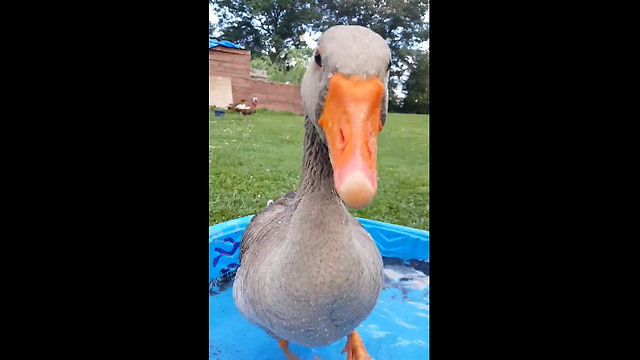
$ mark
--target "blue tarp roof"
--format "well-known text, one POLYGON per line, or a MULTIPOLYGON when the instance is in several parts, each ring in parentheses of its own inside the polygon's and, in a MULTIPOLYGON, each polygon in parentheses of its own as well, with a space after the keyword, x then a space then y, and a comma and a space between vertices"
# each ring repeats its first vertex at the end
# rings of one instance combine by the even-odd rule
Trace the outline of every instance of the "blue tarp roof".
POLYGON ((243 48, 239 45, 224 40, 220 41, 213 39, 209 39, 209 48, 212 48, 218 46, 222 46, 232 48, 242 49, 243 48))

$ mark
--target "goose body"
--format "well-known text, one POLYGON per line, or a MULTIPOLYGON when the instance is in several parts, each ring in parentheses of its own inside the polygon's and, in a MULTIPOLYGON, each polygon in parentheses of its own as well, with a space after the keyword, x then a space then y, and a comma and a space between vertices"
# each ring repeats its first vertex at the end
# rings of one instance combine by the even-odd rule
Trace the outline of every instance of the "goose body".
POLYGON ((362 208, 370 202, 377 190, 376 143, 377 135, 386 121, 389 49, 382 38, 368 29, 357 26, 337 26, 325 31, 318 44, 322 59, 312 58, 302 83, 301 92, 305 112, 302 174, 298 190, 270 203, 267 209, 255 215, 243 233, 240 248, 240 262, 233 288, 235 305, 243 316, 275 339, 284 340, 311 347, 324 346, 348 336, 353 359, 364 359, 355 345, 359 338, 349 335, 371 312, 380 294, 383 276, 382 258, 371 236, 349 212, 347 207, 362 208), (341 48, 343 40, 355 42, 357 46, 341 48))

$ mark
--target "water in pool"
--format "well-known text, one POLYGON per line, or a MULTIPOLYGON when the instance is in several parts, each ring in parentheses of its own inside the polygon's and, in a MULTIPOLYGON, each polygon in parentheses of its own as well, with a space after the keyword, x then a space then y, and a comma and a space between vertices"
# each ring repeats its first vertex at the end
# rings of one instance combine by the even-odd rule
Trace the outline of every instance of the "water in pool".
MULTIPOLYGON (((378 302, 370 316, 356 328, 372 358, 378 360, 388 360, 399 359, 408 360, 429 359, 429 261, 403 259, 383 257, 384 265, 384 286, 378 302)), ((284 360, 285 357, 274 339, 244 319, 234 305, 232 294, 232 284, 236 269, 230 268, 221 276, 210 282, 209 313, 210 337, 209 360, 284 360)), ((341 353, 346 342, 346 336, 343 340, 324 347, 310 348, 290 343, 290 349, 302 360, 316 359, 329 360, 346 360, 346 354, 341 353)))

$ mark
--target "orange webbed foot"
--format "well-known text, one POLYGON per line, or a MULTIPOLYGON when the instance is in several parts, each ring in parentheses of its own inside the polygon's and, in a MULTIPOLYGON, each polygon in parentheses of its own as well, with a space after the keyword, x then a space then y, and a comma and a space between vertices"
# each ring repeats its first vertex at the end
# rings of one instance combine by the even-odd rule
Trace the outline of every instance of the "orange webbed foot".
POLYGON ((361 338, 359 334, 355 330, 349 334, 347 342, 342 352, 343 354, 347 352, 347 360, 373 360, 367 352, 365 348, 361 338))
POLYGON ((282 350, 287 360, 300 360, 294 353, 289 350, 288 345, 289 342, 286 340, 282 340, 282 339, 277 341, 279 346, 282 350))

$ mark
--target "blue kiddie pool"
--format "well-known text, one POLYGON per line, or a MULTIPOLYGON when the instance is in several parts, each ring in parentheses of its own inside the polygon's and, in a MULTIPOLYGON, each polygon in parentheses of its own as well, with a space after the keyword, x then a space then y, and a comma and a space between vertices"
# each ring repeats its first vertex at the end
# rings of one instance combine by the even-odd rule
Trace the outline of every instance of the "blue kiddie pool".
MULTIPOLYGON (((380 298, 372 313, 356 329, 361 336, 368 352, 375 360, 416 360, 429 358, 429 232, 422 230, 365 219, 357 218, 374 239, 384 261, 384 283, 380 298)), ((246 216, 209 227, 209 279, 210 283, 209 312, 209 359, 220 360, 277 360, 285 358, 277 343, 263 331, 246 321, 236 309, 232 294, 233 282, 238 265, 239 247, 242 233, 253 216, 246 216)), ((292 343, 288 346, 300 359, 345 360, 346 356, 342 351, 347 339, 323 347, 309 348, 292 343)))

